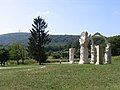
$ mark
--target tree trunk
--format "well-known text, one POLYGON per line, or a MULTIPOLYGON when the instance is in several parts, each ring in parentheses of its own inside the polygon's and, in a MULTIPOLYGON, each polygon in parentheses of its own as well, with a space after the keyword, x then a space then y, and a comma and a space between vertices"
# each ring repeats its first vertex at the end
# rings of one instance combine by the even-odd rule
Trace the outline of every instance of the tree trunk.
POLYGON ((19 60, 17 60, 17 65, 19 65, 19 60))
POLYGON ((39 65, 41 65, 41 61, 39 59, 38 63, 39 61, 39 65))
POLYGON ((1 67, 2 65, 2 60, 1 62, 1 67))
POLYGON ((3 63, 4 67, 5 65, 5 60, 3 63))
POLYGON ((24 59, 22 59, 22 64, 24 64, 24 59))

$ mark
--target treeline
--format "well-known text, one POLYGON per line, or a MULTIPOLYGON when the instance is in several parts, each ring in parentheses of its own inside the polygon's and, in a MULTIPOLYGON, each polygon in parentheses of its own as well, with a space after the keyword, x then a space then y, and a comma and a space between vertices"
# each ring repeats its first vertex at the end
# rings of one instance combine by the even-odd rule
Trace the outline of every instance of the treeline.
MULTIPOLYGON (((10 60, 11 62, 11 60, 17 63, 17 65, 19 65, 21 60, 22 62, 21 64, 25 64, 24 62, 26 59, 30 59, 28 60, 32 59, 30 55, 28 54, 27 49, 28 51, 27 47, 19 43, 14 43, 8 46, 4 46, 2 44, 0 47, 0 60, 1 66, 5 66, 5 63, 10 60)), ((64 46, 56 47, 56 49, 52 50, 53 47, 48 49, 48 47, 45 47, 47 52, 46 54, 48 59, 48 57, 51 57, 54 59, 57 59, 64 58, 68 59, 69 55, 68 57, 69 53, 68 55, 69 52, 68 51, 69 48, 73 47, 77 48, 75 47, 80 45, 76 45, 79 43, 76 42, 72 43, 69 44, 64 46), (76 44, 74 43, 78 43, 76 44)), ((77 57, 79 57, 79 53, 74 55, 77 57)), ((79 47, 78 50, 79 52, 79 47)))
MULTIPOLYGON (((80 50, 79 37, 78 38, 73 40, 68 43, 61 45, 63 44, 58 45, 60 44, 56 45, 53 44, 52 46, 50 45, 46 46, 46 50, 50 53, 54 52, 53 53, 55 54, 52 54, 54 56, 55 55, 56 58, 60 58, 60 56, 64 57, 66 55, 60 53, 67 53, 68 55, 68 51, 70 47, 75 48, 75 57, 78 58, 79 58, 80 50)), ((119 56, 120 54, 120 35, 116 35, 118 36, 106 37, 105 38, 107 39, 110 44, 111 42, 111 52, 112 56, 119 56)), ((102 45, 105 49, 106 45, 105 40, 101 37, 96 37, 98 36, 94 37, 93 36, 93 40, 96 46, 97 45, 102 45)), ((91 43, 90 41, 88 46, 89 50, 89 55, 90 53, 90 47, 91 43)), ((67 54, 66 56, 68 57, 67 54)))
MULTIPOLYGON (((28 38, 30 37, 30 33, 25 33, 19 32, 21 33, 12 33, 0 35, 0 45, 8 46, 12 43, 20 43, 24 45, 25 46, 27 46, 28 38)), ((50 35, 51 41, 49 44, 49 46, 54 46, 52 47, 56 46, 65 45, 72 42, 73 41, 79 39, 79 35, 50 35)))
POLYGON ((5 47, 1 45, 0 48, 0 60, 1 66, 5 66, 5 64, 8 60, 12 60, 16 61, 19 66, 19 60, 22 60, 23 65, 24 64, 24 60, 29 56, 26 55, 28 55, 25 47, 20 44, 16 43, 13 43, 13 44, 7 47, 5 47))
MULTIPOLYGON (((112 56, 119 56, 120 54, 120 35, 118 35, 116 36, 106 37, 106 38, 111 45, 111 52, 112 56)), ((106 44, 103 38, 99 37, 94 37, 93 39, 95 43, 95 44, 99 44, 103 46, 104 48, 106 45, 106 44)))
POLYGON ((118 36, 109 37, 108 40, 111 44, 111 50, 112 56, 116 56, 120 55, 120 35, 116 35, 118 36))
MULTIPOLYGON (((71 35, 56 35, 54 36, 55 35, 51 36, 51 41, 52 39, 51 43, 45 46, 45 50, 47 51, 47 55, 48 57, 51 56, 53 58, 67 58, 68 60, 69 51, 68 53, 69 48, 73 47, 74 49, 75 47, 75 58, 79 58, 80 50, 79 40, 79 36, 75 35, 77 36, 71 35)), ((22 63, 24 63, 24 60, 27 58, 29 58, 27 51, 27 45, 24 43, 17 42, 15 43, 10 43, 7 45, 1 45, 0 48, 0 59, 1 65, 5 65, 5 62, 8 60, 13 60, 19 64, 19 60, 22 60, 22 63)), ((108 37, 105 38, 111 43, 111 50, 112 56, 116 56, 120 55, 120 35, 116 36, 108 37)), ((97 37, 92 38, 94 39, 95 44, 100 44, 104 46, 105 48, 105 42, 103 38, 97 37)), ((26 40, 26 44, 27 42, 29 40, 26 40)), ((89 49, 89 53, 90 53, 90 49, 89 49)), ((90 48, 90 46, 88 46, 89 48, 90 48)), ((91 44, 90 41, 89 43, 91 44)), ((24 37, 25 39, 25 36, 24 37)))

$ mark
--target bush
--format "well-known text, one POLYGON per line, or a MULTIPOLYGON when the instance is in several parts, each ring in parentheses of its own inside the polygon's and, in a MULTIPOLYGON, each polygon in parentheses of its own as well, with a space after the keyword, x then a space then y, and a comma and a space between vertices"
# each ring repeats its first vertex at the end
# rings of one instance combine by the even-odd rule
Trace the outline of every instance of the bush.
POLYGON ((60 53, 56 52, 55 51, 52 55, 53 59, 59 59, 61 57, 60 53))
POLYGON ((63 58, 68 58, 69 57, 69 53, 67 52, 62 52, 61 55, 63 58))

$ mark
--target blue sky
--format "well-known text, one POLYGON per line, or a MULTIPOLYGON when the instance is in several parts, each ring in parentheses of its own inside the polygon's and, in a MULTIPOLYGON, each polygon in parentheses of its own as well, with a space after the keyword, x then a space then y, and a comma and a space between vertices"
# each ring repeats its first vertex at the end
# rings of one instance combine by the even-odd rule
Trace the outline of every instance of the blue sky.
POLYGON ((48 29, 50 34, 59 35, 57 34, 79 35, 83 31, 87 31, 90 33, 88 34, 93 34, 97 32, 99 32, 104 35, 107 36, 120 35, 120 0, 0 0, 0 34, 10 33, 17 32, 20 30, 22 32, 29 32, 31 28, 31 24, 33 23, 33 19, 37 17, 37 16, 41 16, 48 24, 48 26, 47 31, 48 29))

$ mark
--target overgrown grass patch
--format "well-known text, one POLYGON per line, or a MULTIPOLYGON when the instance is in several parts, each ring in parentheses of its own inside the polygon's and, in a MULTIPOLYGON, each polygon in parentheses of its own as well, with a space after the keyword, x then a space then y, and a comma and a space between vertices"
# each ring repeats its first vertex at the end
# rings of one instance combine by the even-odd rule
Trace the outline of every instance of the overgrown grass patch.
POLYGON ((120 88, 120 57, 114 57, 111 65, 89 65, 67 64, 51 64, 37 65, 33 65, 27 66, 29 65, 20 66, 18 66, 22 68, 2 69, 0 69, 0 90, 119 90, 120 88))

